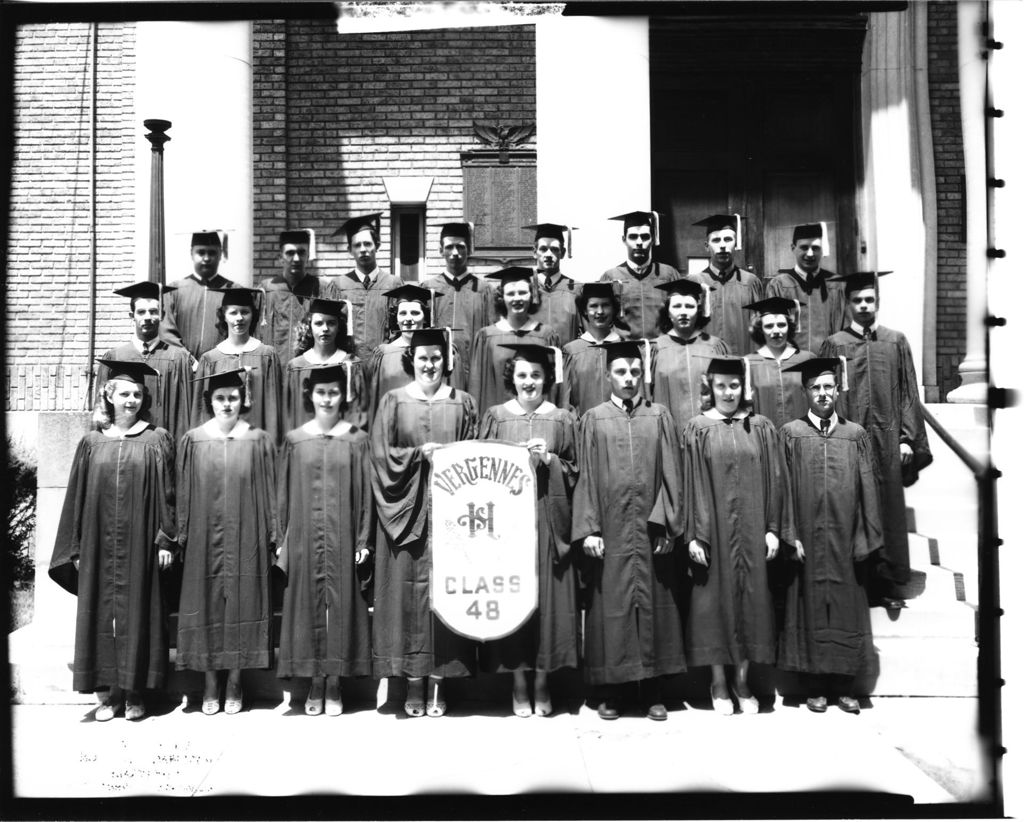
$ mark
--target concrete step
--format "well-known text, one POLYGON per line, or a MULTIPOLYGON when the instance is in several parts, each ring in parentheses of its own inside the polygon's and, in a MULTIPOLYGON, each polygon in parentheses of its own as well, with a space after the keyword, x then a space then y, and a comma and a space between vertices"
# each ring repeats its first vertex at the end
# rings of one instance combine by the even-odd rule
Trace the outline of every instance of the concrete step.
POLYGON ((977 647, 973 639, 942 637, 929 638, 915 637, 883 637, 875 637, 875 645, 880 655, 880 674, 874 681, 858 680, 857 691, 878 696, 977 696, 977 647))
POLYGON ((876 638, 932 639, 937 638, 974 639, 976 635, 976 609, 968 603, 954 601, 947 607, 932 607, 910 598, 907 608, 891 611, 880 607, 870 608, 872 632, 876 638))

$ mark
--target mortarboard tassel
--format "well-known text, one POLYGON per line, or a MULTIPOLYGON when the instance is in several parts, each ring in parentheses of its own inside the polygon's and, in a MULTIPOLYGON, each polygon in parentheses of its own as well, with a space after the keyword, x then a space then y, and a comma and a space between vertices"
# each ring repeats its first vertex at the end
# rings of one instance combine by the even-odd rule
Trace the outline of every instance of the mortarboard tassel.
POLYGON ((705 318, 710 318, 711 314, 710 299, 710 288, 708 284, 702 282, 701 285, 702 294, 701 299, 701 309, 702 313, 705 318))
POLYGON ((830 256, 830 247, 826 222, 822 221, 820 223, 822 234, 822 257, 830 256))
POLYGON ((740 215, 737 213, 732 214, 736 220, 736 239, 735 250, 742 250, 742 223, 740 215))
POLYGON ((266 291, 262 286, 257 286, 256 290, 260 292, 260 311, 261 319, 260 326, 267 326, 266 295, 266 291))
POLYGON ((653 239, 653 244, 655 247, 660 245, 660 216, 658 212, 652 210, 651 214, 652 218, 654 238, 653 239))
POLYGON ((343 361, 346 374, 346 403, 351 403, 354 399, 354 389, 352 377, 352 359, 347 359, 343 361))
POLYGON ((216 232, 221 242, 222 256, 224 260, 228 259, 228 235, 226 231, 222 230, 217 230, 216 232))
POLYGON ((553 353, 554 359, 554 380, 555 384, 561 384, 563 381, 563 361, 561 349, 556 346, 548 346, 553 353))
POLYGON ((243 386, 245 394, 245 400, 242 410, 246 411, 252 408, 253 401, 252 398, 250 372, 253 367, 241 364, 241 355, 238 355, 239 367, 244 368, 243 379, 243 386))
POLYGON ((572 227, 568 225, 566 232, 566 253, 568 258, 572 258, 572 227))
POLYGON ((312 261, 316 259, 316 240, 315 231, 312 229, 306 229, 309 239, 308 260, 312 261))
POLYGON ((644 355, 643 359, 644 377, 644 383, 650 387, 651 381, 651 351, 650 340, 644 338, 642 341, 644 345, 644 355))
POLYGON ((796 333, 799 333, 801 330, 801 317, 800 304, 798 300, 794 299, 795 313, 795 319, 796 333))
POLYGON ((849 392, 848 379, 848 372, 847 359, 845 355, 839 355, 839 357, 841 368, 841 373, 840 390, 844 392, 849 392))
POLYGON ((744 401, 748 403, 752 402, 753 396, 753 388, 751 378, 750 363, 748 358, 742 356, 744 373, 744 391, 743 395, 744 401))
POLYGON ((444 329, 446 337, 446 367, 445 374, 451 373, 453 369, 453 337, 452 328, 446 326, 444 329))
POLYGON ((474 248, 475 232, 475 227, 473 222, 467 220, 468 231, 469 235, 468 239, 468 243, 467 254, 472 254, 474 248))
POLYGON ((346 335, 354 344, 354 338, 352 305, 350 300, 345 299, 340 301, 345 305, 345 311, 346 335))

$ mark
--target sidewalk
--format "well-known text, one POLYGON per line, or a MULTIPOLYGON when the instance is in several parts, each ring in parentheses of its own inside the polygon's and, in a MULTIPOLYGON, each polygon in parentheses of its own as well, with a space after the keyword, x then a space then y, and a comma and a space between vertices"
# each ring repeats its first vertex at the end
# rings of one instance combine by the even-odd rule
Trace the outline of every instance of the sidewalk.
POLYGON ((93 709, 82 705, 12 705, 15 797, 248 796, 292 796, 312 793, 387 796, 433 793, 504 795, 544 792, 580 793, 866 791, 908 795, 917 804, 984 800, 978 740, 974 731, 976 700, 968 698, 877 698, 858 716, 844 714, 832 705, 822 716, 777 701, 774 710, 754 716, 719 717, 704 705, 670 705, 669 721, 658 724, 634 714, 608 723, 587 707, 523 720, 494 705, 456 704, 448 717, 409 720, 390 704, 377 711, 372 704, 347 705, 343 717, 305 717, 301 704, 258 704, 235 716, 205 716, 193 707, 171 706, 134 724, 119 717, 105 724, 93 721, 93 709))

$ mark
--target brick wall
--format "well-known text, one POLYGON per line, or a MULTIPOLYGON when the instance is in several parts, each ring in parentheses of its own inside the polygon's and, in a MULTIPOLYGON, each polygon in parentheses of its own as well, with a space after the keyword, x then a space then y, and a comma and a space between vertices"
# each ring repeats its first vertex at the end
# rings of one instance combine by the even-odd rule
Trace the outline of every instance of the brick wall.
POLYGON ((134 63, 134 25, 125 23, 96 24, 95 198, 96 242, 96 348, 88 351, 88 320, 91 272, 91 214, 90 153, 93 26, 86 23, 21 26, 17 33, 14 72, 14 143, 7 293, 6 409, 11 410, 77 410, 86 404, 88 365, 92 357, 124 338, 128 328, 125 301, 110 295, 111 290, 133 280, 134 144, 139 135, 133 105, 134 63))
POLYGON ((254 127, 254 272, 258 279, 276 274, 277 232, 284 227, 310 227, 317 231, 320 272, 333 275, 352 268, 344 237, 328 238, 347 216, 384 210, 379 261, 386 271, 390 265, 390 207, 381 176, 433 176, 434 180, 427 205, 427 274, 441 270, 436 231, 443 222, 462 218, 462 176, 459 152, 483 146, 472 131, 472 120, 510 124, 535 121, 535 39, 533 26, 339 36, 332 21, 263 21, 254 23, 253 63, 254 127))
POLYGON ((958 367, 966 352, 966 275, 965 244, 963 238, 964 204, 963 183, 964 166, 957 58, 957 3, 928 2, 928 69, 936 180, 938 228, 938 268, 936 342, 936 362, 939 399, 944 400, 947 393, 959 386, 958 367))

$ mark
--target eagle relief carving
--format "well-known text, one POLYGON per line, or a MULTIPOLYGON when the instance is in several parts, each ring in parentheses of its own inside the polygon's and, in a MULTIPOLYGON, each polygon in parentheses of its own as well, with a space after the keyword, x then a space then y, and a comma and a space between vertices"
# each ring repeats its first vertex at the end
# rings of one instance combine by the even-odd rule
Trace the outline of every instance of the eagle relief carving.
POLYGON ((490 125, 473 120, 473 128, 478 138, 490 147, 495 148, 499 151, 499 163, 508 164, 508 151, 522 144, 534 136, 536 132, 535 124, 527 124, 504 126, 500 124, 490 125))

